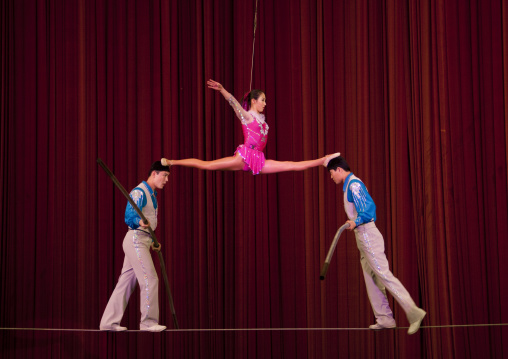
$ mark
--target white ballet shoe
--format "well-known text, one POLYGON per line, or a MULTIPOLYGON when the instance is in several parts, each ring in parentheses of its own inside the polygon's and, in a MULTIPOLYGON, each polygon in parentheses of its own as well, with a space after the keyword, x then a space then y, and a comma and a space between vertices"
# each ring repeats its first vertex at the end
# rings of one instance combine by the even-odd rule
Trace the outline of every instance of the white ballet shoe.
POLYGON ((161 163, 163 166, 167 166, 171 167, 172 165, 172 160, 169 160, 165 158, 163 158, 161 159, 161 163))
POLYGON ((396 323, 394 321, 393 323, 385 326, 378 323, 376 323, 372 325, 369 326, 369 329, 376 330, 389 329, 394 328, 396 327, 396 323))
POLYGON ((127 327, 124 327, 117 325, 107 328, 103 327, 100 328, 101 331, 112 331, 117 332, 126 331, 127 329, 127 327))
POLYGON ((141 331, 160 332, 163 331, 168 327, 161 325, 157 325, 159 324, 150 327, 140 328, 141 331))
POLYGON ((340 152, 336 152, 338 153, 331 154, 326 156, 324 163, 323 161, 323 166, 326 168, 328 164, 332 159, 337 157, 340 156, 340 152))
POLYGON ((418 307, 415 314, 412 315, 416 318, 410 323, 410 326, 408 330, 408 334, 410 335, 416 333, 419 329, 422 321, 426 315, 427 313, 423 310, 419 308, 418 307))

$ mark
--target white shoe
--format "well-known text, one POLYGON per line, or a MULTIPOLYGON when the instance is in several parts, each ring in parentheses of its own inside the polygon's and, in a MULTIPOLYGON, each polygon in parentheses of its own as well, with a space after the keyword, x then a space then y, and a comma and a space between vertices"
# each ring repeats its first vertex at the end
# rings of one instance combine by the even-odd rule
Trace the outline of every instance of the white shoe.
POLYGON ((173 162, 172 160, 169 160, 165 158, 163 158, 161 159, 161 163, 163 166, 167 166, 171 167, 173 162))
POLYGON ((408 334, 410 335, 416 333, 419 329, 422 321, 427 313, 423 310, 419 308, 418 309, 416 314, 416 318, 412 323, 411 321, 410 326, 408 330, 408 334))
POLYGON ((127 329, 127 327, 124 327, 117 325, 114 326, 109 328, 100 328, 101 331, 112 331, 117 332, 126 331, 127 329))
POLYGON ((369 326, 369 329, 376 330, 389 329, 397 327, 395 321, 394 323, 386 326, 384 326, 378 323, 374 324, 369 326))
POLYGON ((142 328, 139 330, 143 331, 158 332, 164 331, 167 327, 162 325, 157 325, 159 324, 149 327, 142 328))
POLYGON ((323 166, 326 168, 331 159, 335 158, 340 156, 340 152, 336 152, 338 153, 331 154, 326 156, 324 163, 323 161, 323 166))

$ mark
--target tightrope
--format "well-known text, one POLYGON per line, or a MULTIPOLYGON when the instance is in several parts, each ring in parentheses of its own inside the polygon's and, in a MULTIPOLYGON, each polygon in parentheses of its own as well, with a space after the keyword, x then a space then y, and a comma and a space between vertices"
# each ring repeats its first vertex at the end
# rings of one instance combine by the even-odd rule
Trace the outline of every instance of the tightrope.
MULTIPOLYGON (((166 329, 165 332, 236 332, 259 331, 361 331, 384 332, 391 330, 398 330, 407 329, 410 327, 396 327, 383 330, 373 330, 367 327, 368 328, 231 328, 199 329, 166 329)), ((115 332, 113 331, 108 331, 97 329, 75 329, 53 328, 0 328, 0 330, 10 331, 8 330, 17 331, 55 331, 78 332, 115 332)), ((454 328, 479 327, 497 327, 508 326, 508 323, 494 323, 492 324, 475 324, 453 325, 445 325, 421 326, 420 329, 454 328)), ((148 331, 132 330, 126 330, 125 332, 143 332, 152 333, 148 331)))

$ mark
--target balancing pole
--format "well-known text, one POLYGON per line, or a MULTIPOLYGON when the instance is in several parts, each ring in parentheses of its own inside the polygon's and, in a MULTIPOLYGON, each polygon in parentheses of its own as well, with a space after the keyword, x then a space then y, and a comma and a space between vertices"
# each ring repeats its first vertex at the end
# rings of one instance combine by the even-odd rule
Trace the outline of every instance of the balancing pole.
POLYGON ((344 230, 350 227, 349 223, 346 223, 340 227, 337 232, 333 240, 327 255, 323 266, 320 275, 320 280, 324 280, 331 260, 331 258, 333 255, 340 236, 344 230))
MULTIPOLYGON (((98 157, 97 162, 103 169, 122 193, 140 217, 144 223, 149 223, 145 217, 142 212, 132 199, 129 194, 106 165, 105 166, 104 162, 98 157)), ((160 251, 155 251, 157 252, 160 263, 161 270, 163 277, 169 302, 170 308, 173 318, 175 328, 179 330, 179 327, 175 311, 172 297, 167 275, 164 261, 162 255, 160 251)), ((153 231, 149 226, 148 230, 153 241, 155 248, 159 247, 159 244, 153 231)))

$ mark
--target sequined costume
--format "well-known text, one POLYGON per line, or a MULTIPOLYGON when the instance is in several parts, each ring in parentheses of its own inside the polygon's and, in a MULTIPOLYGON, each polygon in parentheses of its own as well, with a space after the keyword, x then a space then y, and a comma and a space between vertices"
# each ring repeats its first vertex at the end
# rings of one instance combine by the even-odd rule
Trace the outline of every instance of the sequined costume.
MULTIPOLYGON (((159 317, 158 296, 158 277, 149 251, 152 241, 148 232, 139 228, 140 217, 128 202, 125 214, 125 221, 129 228, 123 242, 123 248, 125 255, 122 271, 117 284, 109 300, 100 323, 100 330, 112 330, 119 326, 129 299, 136 286, 137 282, 140 286, 140 308, 141 314, 140 329, 145 329, 158 324, 159 317)), ((157 226, 157 192, 153 191, 145 180, 129 193, 131 197, 150 223, 153 231, 157 226)))
POLYGON ((367 291, 376 320, 379 325, 386 328, 395 326, 395 321, 386 296, 386 288, 404 310, 411 324, 418 315, 418 308, 408 292, 399 280, 391 273, 385 253, 383 237, 375 225, 376 216, 375 212, 376 207, 363 182, 351 173, 345 180, 343 185, 345 211, 349 219, 355 222, 357 226, 354 230, 357 244, 360 254, 360 259, 367 291))
POLYGON ((251 171, 255 175, 260 173, 265 163, 265 157, 263 151, 267 142, 269 126, 266 122, 263 114, 259 114, 253 111, 245 111, 234 97, 232 95, 228 100, 242 124, 244 139, 244 144, 238 146, 234 154, 240 154, 244 161, 245 165, 243 169, 245 171, 251 171))

